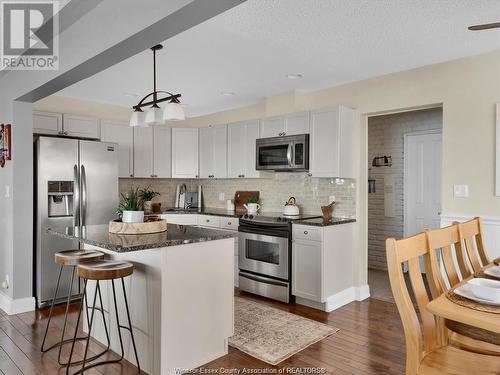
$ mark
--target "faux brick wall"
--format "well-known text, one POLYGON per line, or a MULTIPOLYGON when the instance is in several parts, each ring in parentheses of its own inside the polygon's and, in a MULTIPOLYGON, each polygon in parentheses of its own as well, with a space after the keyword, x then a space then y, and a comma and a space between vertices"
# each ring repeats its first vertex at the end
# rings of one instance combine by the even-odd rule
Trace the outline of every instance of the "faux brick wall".
POLYGON ((307 177, 304 173, 274 173, 269 178, 247 179, 189 179, 185 180, 177 179, 132 179, 126 178, 120 179, 120 192, 124 193, 131 187, 135 186, 146 187, 150 185, 154 189, 160 192, 161 196, 154 200, 162 202, 162 207, 174 207, 176 186, 180 184, 185 183, 189 191, 196 191, 198 185, 202 185, 204 207, 219 208, 226 208, 226 199, 234 199, 236 190, 260 190, 260 201, 263 212, 281 212, 285 203, 290 196, 294 196, 303 213, 311 213, 321 215, 320 206, 327 204, 329 195, 335 195, 337 204, 333 215, 348 217, 355 217, 356 213, 356 187, 355 180, 346 179, 339 183, 336 179, 307 177), (219 193, 224 193, 225 197, 224 202, 218 199, 219 193))
POLYGON ((368 127, 368 162, 370 166, 374 157, 388 155, 392 156, 393 167, 371 167, 371 178, 376 179, 376 193, 368 194, 368 268, 386 270, 385 240, 389 237, 402 238, 404 229, 404 189, 403 185, 404 175, 404 134, 432 129, 442 129, 442 109, 429 109, 375 117, 369 118, 368 127), (384 177, 393 173, 395 177, 395 217, 385 217, 384 206, 384 177))

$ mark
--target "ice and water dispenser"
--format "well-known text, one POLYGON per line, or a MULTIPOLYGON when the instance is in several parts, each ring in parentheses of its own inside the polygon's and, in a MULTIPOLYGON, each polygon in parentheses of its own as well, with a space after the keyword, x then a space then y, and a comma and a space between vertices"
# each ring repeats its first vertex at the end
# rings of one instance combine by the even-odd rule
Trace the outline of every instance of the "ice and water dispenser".
POLYGON ((58 217, 73 216, 74 192, 74 185, 73 181, 48 181, 48 217, 58 217))

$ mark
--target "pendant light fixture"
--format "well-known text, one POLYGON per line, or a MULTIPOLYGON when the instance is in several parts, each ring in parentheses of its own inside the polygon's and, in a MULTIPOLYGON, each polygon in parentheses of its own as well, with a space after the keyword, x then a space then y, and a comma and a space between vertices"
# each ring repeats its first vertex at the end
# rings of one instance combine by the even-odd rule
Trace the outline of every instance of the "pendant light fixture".
POLYGON ((179 100, 181 96, 180 94, 173 94, 169 92, 157 90, 156 81, 156 51, 160 50, 164 47, 160 44, 159 44, 151 48, 153 52, 153 91, 145 96, 137 105, 133 107, 134 111, 131 116, 129 124, 132 127, 147 127, 150 125, 162 125, 165 121, 180 120, 185 120, 185 115, 179 100), (158 103, 167 102, 164 110, 159 107, 158 103), (144 107, 149 107, 144 113, 143 109, 144 107))

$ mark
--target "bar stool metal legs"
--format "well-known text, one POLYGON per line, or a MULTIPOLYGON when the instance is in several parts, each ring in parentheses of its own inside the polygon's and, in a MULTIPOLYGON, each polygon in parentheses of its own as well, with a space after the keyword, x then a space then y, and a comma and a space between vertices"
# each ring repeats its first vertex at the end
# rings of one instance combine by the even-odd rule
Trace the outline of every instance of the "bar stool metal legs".
MULTIPOLYGON (((82 374, 87 370, 94 367, 108 364, 119 363, 124 357, 124 347, 121 329, 129 330, 139 375, 141 372, 140 365, 133 331, 131 321, 125 285, 123 277, 119 277, 121 281, 124 300, 127 318, 127 326, 121 324, 118 310, 118 306, 114 278, 103 276, 103 278, 95 278, 96 284, 92 305, 87 311, 91 310, 90 319, 88 323, 88 333, 86 339, 85 349, 82 362, 72 362, 75 344, 78 339, 76 329, 69 358, 69 364, 66 370, 66 374, 70 374, 70 369, 73 365, 81 363, 81 368, 72 375, 82 374), (101 296, 100 283, 103 280, 110 280, 112 288, 114 308, 117 325, 118 336, 121 352, 118 359, 101 361, 94 363, 88 363, 94 360, 91 358, 87 358, 90 342, 92 329, 94 324, 94 319, 95 309, 100 310, 96 306, 98 293, 101 296)), ((77 324, 77 328, 80 323, 83 305, 78 313, 77 324)), ((84 278, 84 293, 86 293, 89 279, 84 278)), ((103 307, 101 298, 100 303, 101 310, 103 307)), ((132 271, 132 265, 128 263, 132 271)), ((103 314, 103 319, 105 324, 105 318, 103 314)))
MULTIPOLYGON (((75 338, 64 339, 65 336, 71 299, 71 293, 74 284, 76 269, 76 265, 69 265, 72 267, 72 271, 69 291, 67 296, 65 313, 63 326, 60 340, 49 347, 45 347, 45 345, 52 318, 56 300, 60 285, 62 274, 65 264, 61 263, 54 295, 49 312, 49 316, 44 335, 41 347, 41 352, 44 353, 54 348, 59 347, 58 354, 58 363, 62 366, 66 366, 68 363, 61 360, 62 349, 64 344, 72 343, 75 338)), ((79 257, 75 255, 75 250, 68 251, 57 253, 59 257, 56 261, 61 262, 61 259, 67 259, 69 253, 72 257, 72 264, 79 257)), ((84 304, 88 310, 88 301, 84 292, 81 304, 84 304)), ((107 338, 107 345, 109 350, 110 342, 107 326, 104 326, 107 338)), ((106 353, 107 349, 92 357, 90 360, 96 359, 106 353)), ((90 254, 95 258, 102 257, 102 253, 96 254, 96 253, 90 254)), ((90 252, 78 251, 80 254, 84 254, 88 257, 90 252)), ((86 337, 77 337, 76 340, 86 340, 86 337)), ((102 307, 102 297, 100 293, 99 295, 102 307)), ((100 311, 103 315, 104 318, 104 311, 100 311)))

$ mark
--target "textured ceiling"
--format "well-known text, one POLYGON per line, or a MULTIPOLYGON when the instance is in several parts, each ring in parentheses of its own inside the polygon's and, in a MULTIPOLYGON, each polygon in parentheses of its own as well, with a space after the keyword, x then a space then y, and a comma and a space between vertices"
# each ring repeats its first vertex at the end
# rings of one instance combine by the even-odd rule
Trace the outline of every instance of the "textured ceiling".
MULTIPOLYGON (((167 41, 158 56, 158 73, 159 89, 182 93, 182 102, 188 104, 185 109, 188 116, 196 116, 254 103, 268 96, 293 89, 312 90, 486 52, 500 48, 500 29, 471 33, 466 27, 472 24, 500 21, 500 0, 250 0, 237 7, 167 41), (289 73, 302 73, 303 79, 291 80, 284 76, 289 73), (223 91, 236 92, 235 96, 222 96, 223 91)), ((144 95, 152 90, 152 57, 150 51, 145 51, 90 78, 65 89, 56 94, 132 107, 140 99, 126 94, 144 95)))

